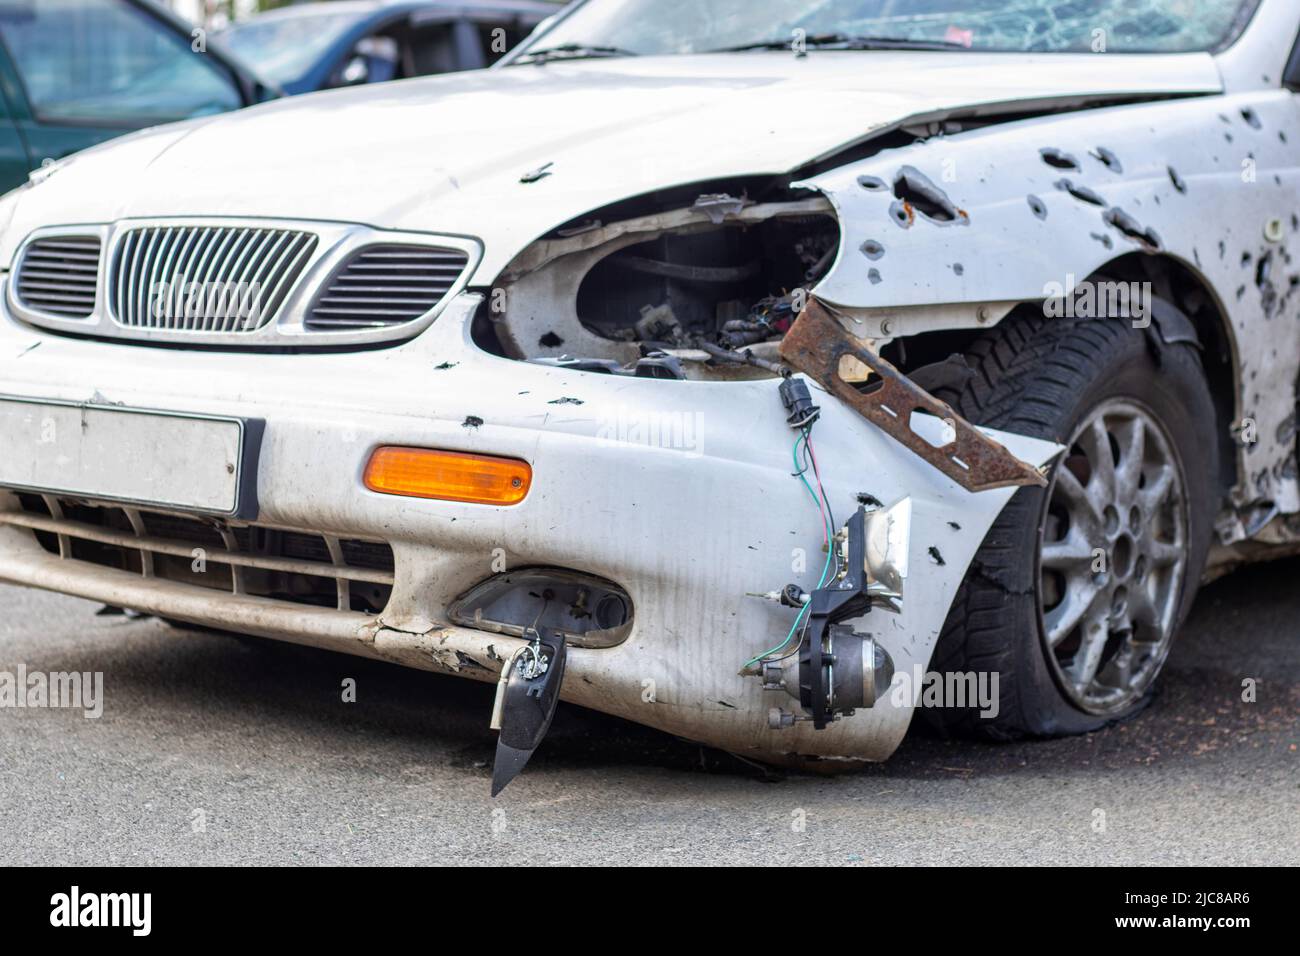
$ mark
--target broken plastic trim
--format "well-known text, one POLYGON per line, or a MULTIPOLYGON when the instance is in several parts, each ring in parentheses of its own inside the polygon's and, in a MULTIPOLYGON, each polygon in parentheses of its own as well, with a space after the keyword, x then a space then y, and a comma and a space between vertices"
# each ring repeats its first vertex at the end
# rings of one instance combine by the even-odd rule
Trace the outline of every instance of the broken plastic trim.
POLYGON ((534 641, 515 652, 504 667, 498 686, 490 727, 499 730, 490 795, 495 798, 521 772, 549 730, 558 705, 567 659, 567 646, 563 636, 544 628, 534 634, 534 641))
POLYGON ((807 305, 781 344, 781 356, 795 369, 806 374, 867 419, 963 487, 973 492, 1020 486, 1046 486, 1047 480, 1039 470, 1012 455, 1007 449, 961 418, 950 406, 927 393, 881 357, 868 350, 848 333, 819 300, 810 296, 807 305), (938 448, 914 429, 910 421, 914 412, 932 415, 948 424, 954 438, 938 448), (872 390, 864 393, 840 377, 841 360, 848 355, 869 368, 880 383, 872 390))
POLYGON ((611 582, 578 572, 549 568, 528 568, 496 575, 479 583, 453 602, 447 611, 450 621, 463 627, 518 637, 530 637, 539 627, 561 635, 569 645, 587 648, 609 648, 623 643, 630 635, 634 620, 632 601, 624 590, 611 582))

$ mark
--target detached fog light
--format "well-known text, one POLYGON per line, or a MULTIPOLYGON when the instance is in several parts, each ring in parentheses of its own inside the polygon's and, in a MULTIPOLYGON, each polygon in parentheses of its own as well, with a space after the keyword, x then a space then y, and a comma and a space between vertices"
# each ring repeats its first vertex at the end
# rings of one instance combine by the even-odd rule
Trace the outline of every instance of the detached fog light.
POLYGON ((525 499, 531 485, 532 469, 528 463, 520 460, 427 449, 387 446, 377 449, 372 455, 365 470, 364 481, 367 489, 383 494, 481 504, 514 505, 525 499))
POLYGON ((533 637, 533 631, 549 629, 562 635, 568 644, 579 647, 602 648, 616 646, 627 639, 633 625, 633 607, 629 596, 615 584, 592 576, 560 569, 532 568, 498 575, 475 586, 454 602, 448 612, 452 622, 461 626, 519 637, 533 637))

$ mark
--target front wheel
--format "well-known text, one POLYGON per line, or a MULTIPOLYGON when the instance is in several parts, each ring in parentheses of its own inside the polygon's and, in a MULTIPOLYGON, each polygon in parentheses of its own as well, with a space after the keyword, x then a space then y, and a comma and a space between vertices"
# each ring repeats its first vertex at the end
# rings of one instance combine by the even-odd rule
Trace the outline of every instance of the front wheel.
POLYGON ((1210 541, 1218 469, 1215 412, 1196 349, 1188 344, 1165 345, 1121 319, 1049 319, 1033 314, 1015 314, 974 345, 966 358, 976 373, 962 389, 940 395, 973 423, 1055 441, 1068 449, 1053 466, 1048 489, 1020 489, 990 530, 960 589, 935 649, 935 671, 998 674, 999 697, 996 716, 981 716, 971 709, 928 711, 943 727, 999 738, 1064 735, 1089 731, 1139 711, 1145 704, 1195 594, 1210 541))
POLYGON ((1039 547, 1039 594, 1045 655, 1063 695, 1081 712, 1098 716, 1123 715, 1142 700, 1168 655, 1179 619, 1180 596, 1188 589, 1189 505, 1183 463, 1156 412, 1128 398, 1108 399, 1086 415, 1069 442, 1069 453, 1053 473, 1039 547))

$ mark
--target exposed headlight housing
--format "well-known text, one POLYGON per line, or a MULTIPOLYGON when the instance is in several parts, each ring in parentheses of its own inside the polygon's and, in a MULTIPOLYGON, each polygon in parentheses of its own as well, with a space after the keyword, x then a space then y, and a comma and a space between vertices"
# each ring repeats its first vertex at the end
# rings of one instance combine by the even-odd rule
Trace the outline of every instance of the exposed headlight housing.
POLYGON ((623 643, 631 633, 633 622, 633 605, 627 593, 613 583, 590 575, 562 569, 530 568, 499 574, 480 583, 453 602, 448 613, 452 622, 461 626, 519 637, 532 637, 538 629, 548 629, 563 636, 568 645, 589 648, 607 648, 623 643))

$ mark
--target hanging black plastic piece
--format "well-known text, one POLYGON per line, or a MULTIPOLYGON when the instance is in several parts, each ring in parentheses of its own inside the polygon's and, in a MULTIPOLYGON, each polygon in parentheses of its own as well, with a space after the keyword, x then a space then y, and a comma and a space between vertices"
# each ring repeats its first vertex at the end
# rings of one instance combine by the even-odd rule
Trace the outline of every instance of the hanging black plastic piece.
POLYGON ((793 428, 811 427, 820 417, 820 408, 814 404, 808 386, 803 380, 787 376, 780 384, 779 393, 787 414, 787 422, 793 428))
POLYGON ((507 664, 500 683, 493 715, 493 727, 500 730, 494 764, 491 794, 494 798, 521 772, 549 729, 558 705, 568 650, 563 637, 543 627, 536 640, 516 653, 507 664))

